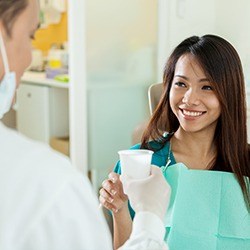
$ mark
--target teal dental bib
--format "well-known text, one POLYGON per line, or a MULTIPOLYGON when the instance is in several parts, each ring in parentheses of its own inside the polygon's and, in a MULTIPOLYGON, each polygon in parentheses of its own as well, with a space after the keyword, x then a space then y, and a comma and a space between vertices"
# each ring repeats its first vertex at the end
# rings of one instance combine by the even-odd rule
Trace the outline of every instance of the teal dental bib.
POLYGON ((167 167, 162 167, 162 171, 166 179, 172 187, 170 205, 165 217, 166 235, 165 239, 171 250, 250 250, 250 213, 248 213, 243 197, 241 189, 237 181, 232 173, 216 171, 196 170, 189 170, 183 163, 178 163, 167 167))

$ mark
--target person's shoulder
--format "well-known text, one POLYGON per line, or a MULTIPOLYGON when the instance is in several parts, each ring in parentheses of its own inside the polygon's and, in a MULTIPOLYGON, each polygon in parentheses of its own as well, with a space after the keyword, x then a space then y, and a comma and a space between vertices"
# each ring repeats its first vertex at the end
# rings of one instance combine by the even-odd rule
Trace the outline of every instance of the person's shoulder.
POLYGON ((40 173, 43 172, 50 172, 50 175, 57 174, 58 171, 62 173, 64 171, 68 173, 73 171, 73 168, 68 157, 63 155, 55 150, 51 149, 49 145, 38 141, 33 140, 27 137, 15 130, 7 128, 2 124, 0 124, 0 154, 2 162, 3 162, 2 167, 5 165, 11 168, 16 169, 21 167, 25 171, 29 171, 33 172, 36 171, 40 173))
MULTIPOLYGON (((62 155, 51 149, 48 145, 34 141, 22 135, 16 131, 3 127, 1 123, 0 128, 0 154, 1 160, 0 169, 1 173, 0 178, 0 197, 3 204, 1 207, 0 221, 3 215, 8 216, 6 220, 11 224, 17 216, 23 217, 22 223, 22 227, 27 227, 33 224, 35 218, 37 218, 56 202, 58 196, 66 192, 78 193, 82 189, 88 193, 91 193, 91 187, 87 178, 73 167, 68 157, 62 155), (26 209, 18 209, 21 207, 26 209)), ((3 228, 7 228, 7 225, 3 225, 3 228)))
MULTIPOLYGON (((99 204, 96 195, 93 190, 87 177, 82 178, 79 176, 59 188, 52 195, 48 193, 45 199, 41 199, 39 206, 36 211, 30 217, 30 229, 27 234, 21 235, 24 246, 29 246, 31 242, 35 250, 38 243, 34 240, 37 236, 39 237, 46 236, 46 228, 51 228, 51 238, 53 242, 46 238, 43 243, 44 249, 50 249, 51 246, 57 249, 64 249, 64 245, 69 242, 73 243, 71 249, 111 249, 111 238, 109 234, 107 225, 104 218, 98 208, 99 204), (76 237, 75 233, 72 233, 72 227, 69 227, 69 221, 73 222, 74 232, 79 232, 79 237, 76 237), (58 235, 58 231, 63 231, 65 234, 63 238, 58 235), (101 236, 96 241, 96 234, 97 230, 100 232, 101 236), (85 232, 83 237, 81 236, 81 232, 85 232)), ((39 201, 39 198, 38 201, 36 199, 36 205, 39 201)))
POLYGON ((8 149, 13 147, 14 151, 17 147, 20 151, 24 151, 27 149, 37 149, 37 147, 42 148, 40 147, 45 147, 46 144, 29 138, 15 129, 9 128, 0 123, 0 136, 1 140, 0 145, 2 148, 3 146, 8 149))

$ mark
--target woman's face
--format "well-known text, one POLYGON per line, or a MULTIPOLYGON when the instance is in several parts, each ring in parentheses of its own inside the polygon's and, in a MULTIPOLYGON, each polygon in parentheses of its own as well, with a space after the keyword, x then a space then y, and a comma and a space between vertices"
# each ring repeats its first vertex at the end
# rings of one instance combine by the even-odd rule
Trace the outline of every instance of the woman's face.
MULTIPOLYGON (((32 49, 31 42, 35 32, 39 24, 39 5, 37 0, 28 0, 28 5, 24 11, 18 16, 12 28, 11 37, 8 37, 1 23, 0 22, 0 26, 4 41, 8 59, 10 70, 16 72, 17 83, 19 83, 24 71, 28 67, 31 62, 31 53, 32 49)), ((1 72, 3 72, 2 67, 3 67, 2 63, 2 59, 0 56, 1 66, 1 72)), ((0 75, 0 79, 3 77, 0 75)))
POLYGON ((173 112, 177 118, 179 122, 182 129, 187 132, 193 132, 206 131, 210 130, 214 133, 217 123, 218 119, 221 113, 221 109, 219 101, 217 97, 214 92, 213 88, 211 84, 206 77, 203 70, 192 55, 187 54, 182 56, 181 56, 177 62, 171 87, 170 92, 170 105, 173 112))

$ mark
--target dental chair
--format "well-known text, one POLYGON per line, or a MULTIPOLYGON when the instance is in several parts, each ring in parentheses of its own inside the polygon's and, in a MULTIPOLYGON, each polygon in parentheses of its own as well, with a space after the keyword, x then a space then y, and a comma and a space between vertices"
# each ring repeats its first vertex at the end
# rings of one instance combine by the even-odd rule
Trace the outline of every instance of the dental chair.
MULTIPOLYGON (((157 83, 149 86, 148 91, 148 98, 150 113, 150 115, 152 115, 158 104, 160 100, 161 95, 163 90, 163 84, 161 83, 157 83)), ((148 120, 137 125, 133 131, 132 136, 132 145, 136 144, 141 142, 141 140, 143 133, 147 126, 148 122, 148 120)))
POLYGON ((158 104, 160 100, 161 95, 163 91, 163 84, 161 83, 156 83, 151 85, 148 90, 148 99, 149 103, 150 113, 152 115, 158 104))

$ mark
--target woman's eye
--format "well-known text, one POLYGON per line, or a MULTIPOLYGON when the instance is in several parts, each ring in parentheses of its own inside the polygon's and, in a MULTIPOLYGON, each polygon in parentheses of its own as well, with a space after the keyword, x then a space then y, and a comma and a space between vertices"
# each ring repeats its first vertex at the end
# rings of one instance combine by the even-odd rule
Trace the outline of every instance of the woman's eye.
POLYGON ((204 90, 213 90, 213 88, 211 87, 212 86, 206 85, 201 88, 204 90))
POLYGON ((181 82, 176 82, 175 85, 179 87, 185 87, 186 86, 185 83, 181 82))

